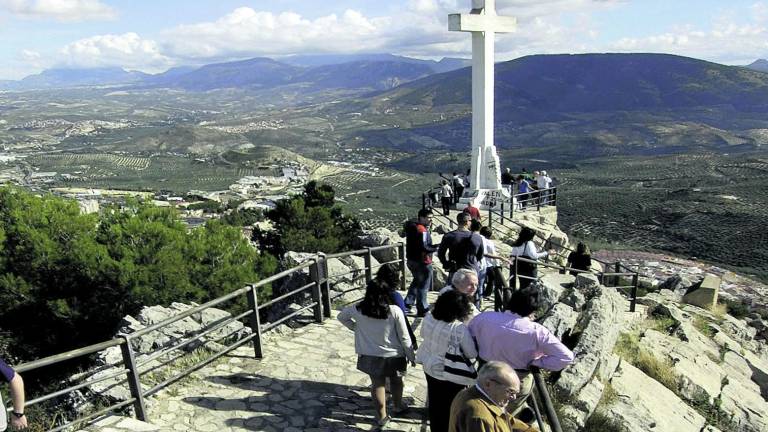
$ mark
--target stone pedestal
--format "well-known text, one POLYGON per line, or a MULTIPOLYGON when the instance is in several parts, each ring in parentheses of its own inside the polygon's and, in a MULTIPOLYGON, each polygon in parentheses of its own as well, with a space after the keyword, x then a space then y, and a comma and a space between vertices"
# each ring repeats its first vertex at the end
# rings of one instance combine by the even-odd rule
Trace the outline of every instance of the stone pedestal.
POLYGON ((462 210, 470 201, 481 210, 486 210, 490 209, 499 210, 501 209, 501 204, 504 203, 504 207, 508 212, 511 200, 511 194, 505 189, 472 189, 459 200, 458 210, 462 210))
POLYGON ((707 310, 711 310, 717 303, 719 293, 719 289, 721 282, 721 278, 711 275, 706 275, 704 279, 697 285, 695 285, 689 289, 687 293, 683 296, 682 301, 685 303, 700 307, 707 310))

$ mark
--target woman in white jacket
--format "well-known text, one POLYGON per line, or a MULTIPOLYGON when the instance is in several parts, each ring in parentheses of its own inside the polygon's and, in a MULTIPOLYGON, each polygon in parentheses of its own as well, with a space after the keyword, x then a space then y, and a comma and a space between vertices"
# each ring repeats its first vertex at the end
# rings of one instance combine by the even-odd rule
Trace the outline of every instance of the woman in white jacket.
MULTIPOLYGON (((549 255, 552 251, 545 251, 539 252, 537 247, 533 240, 535 236, 535 230, 523 226, 517 239, 512 245, 513 247, 511 252, 512 258, 523 258, 527 260, 536 261, 549 255)), ((520 282, 519 289, 524 289, 534 281, 537 277, 537 263, 519 260, 514 260, 512 267, 512 277, 510 285, 515 290, 515 276, 519 276, 520 282)))
POLYGON ((455 396, 468 385, 473 382, 473 378, 460 379, 444 376, 446 355, 450 343, 458 344, 465 358, 474 360, 477 356, 477 350, 474 342, 465 323, 470 318, 472 307, 472 300, 468 295, 456 290, 450 290, 439 296, 431 312, 426 315, 422 323, 421 335, 424 339, 417 353, 417 362, 422 364, 426 376, 428 395, 428 412, 431 431, 448 431, 451 404, 455 396))
POLYGON ((377 414, 378 427, 384 427, 391 419, 386 410, 386 381, 389 380, 395 413, 403 412, 407 408, 402 404, 403 382, 408 360, 415 366, 415 358, 403 311, 396 305, 391 305, 389 286, 378 280, 373 280, 367 286, 364 298, 360 303, 346 307, 337 315, 340 322, 355 333, 355 350, 358 355, 357 369, 369 375, 371 382, 371 395, 377 414))

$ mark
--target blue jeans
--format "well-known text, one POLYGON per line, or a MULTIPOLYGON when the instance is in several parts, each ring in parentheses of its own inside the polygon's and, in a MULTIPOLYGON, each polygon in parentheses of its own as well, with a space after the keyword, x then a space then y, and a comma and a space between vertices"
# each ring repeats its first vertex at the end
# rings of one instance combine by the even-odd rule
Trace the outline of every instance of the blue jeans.
POLYGON ((427 299, 427 294, 431 286, 433 272, 432 268, 432 264, 427 264, 414 260, 407 260, 407 266, 412 273, 413 279, 409 287, 405 301, 406 307, 410 307, 416 303, 418 314, 423 314, 430 309, 427 299))
POLYGON ((487 277, 487 268, 484 268, 478 272, 478 286, 477 290, 475 294, 475 302, 477 307, 479 308, 481 304, 481 300, 484 294, 486 275, 487 277))

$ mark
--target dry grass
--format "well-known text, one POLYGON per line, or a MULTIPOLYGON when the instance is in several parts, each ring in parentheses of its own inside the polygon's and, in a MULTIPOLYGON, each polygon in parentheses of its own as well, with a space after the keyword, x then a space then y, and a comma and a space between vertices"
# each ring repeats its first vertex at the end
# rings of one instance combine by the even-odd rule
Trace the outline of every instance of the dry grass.
POLYGON ((679 379, 677 375, 674 371, 674 365, 670 359, 659 359, 651 353, 639 346, 639 336, 625 333, 621 333, 614 348, 615 352, 626 361, 639 369, 645 374, 663 385, 675 393, 679 391, 678 387, 679 379))

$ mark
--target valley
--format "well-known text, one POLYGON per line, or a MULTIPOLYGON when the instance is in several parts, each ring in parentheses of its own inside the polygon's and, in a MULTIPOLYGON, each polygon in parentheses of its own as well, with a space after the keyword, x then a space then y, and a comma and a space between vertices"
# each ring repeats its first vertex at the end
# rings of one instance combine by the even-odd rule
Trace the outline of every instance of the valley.
MULTIPOLYGON (((271 199, 291 192, 294 185, 253 186, 244 194, 239 181, 257 176, 279 176, 283 168, 306 170, 308 178, 332 184, 340 201, 369 225, 396 228, 421 205, 421 192, 438 184, 439 174, 465 170, 469 160, 469 70, 461 69, 435 74, 420 64, 414 70, 386 59, 387 67, 360 65, 363 71, 375 70, 380 74, 368 81, 342 80, 328 64, 302 70, 301 82, 323 83, 304 86, 297 81, 254 84, 224 80, 210 70, 262 73, 267 62, 238 62, 196 72, 204 87, 184 88, 187 81, 143 82, 107 83, 0 92, 0 179, 42 190, 65 187, 133 190, 202 196, 222 192, 244 200, 252 194, 271 199)), ((768 240, 763 229, 767 209, 768 74, 673 56, 637 54, 633 55, 533 56, 498 65, 496 134, 502 167, 548 170, 559 185, 561 225, 572 235, 590 241, 596 248, 627 248, 664 251, 717 262, 768 279, 768 240)))

